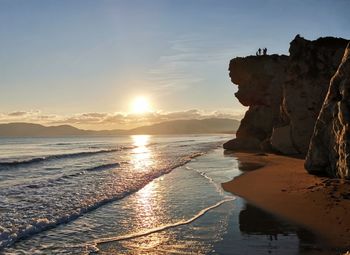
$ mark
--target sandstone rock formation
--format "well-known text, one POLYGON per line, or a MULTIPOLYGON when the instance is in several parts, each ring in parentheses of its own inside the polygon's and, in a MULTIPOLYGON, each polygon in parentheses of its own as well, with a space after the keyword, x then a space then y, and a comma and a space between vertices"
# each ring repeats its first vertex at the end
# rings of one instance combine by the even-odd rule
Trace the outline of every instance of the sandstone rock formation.
POLYGON ((290 56, 252 56, 244 58, 236 58, 231 60, 229 69, 232 82, 238 85, 238 91, 235 95, 243 105, 250 106, 243 119, 235 139, 228 142, 224 145, 225 149, 235 150, 248 149, 271 148, 284 154, 297 154, 306 155, 317 117, 327 92, 329 81, 339 65, 347 43, 345 39, 328 37, 310 41, 297 35, 290 45, 290 56))
POLYGON ((327 92, 330 79, 333 76, 339 65, 348 41, 343 39, 328 37, 318 39, 313 42, 297 36, 291 43, 289 50, 290 54, 286 77, 283 88, 283 103, 282 108, 283 112, 286 116, 287 124, 290 125, 290 138, 296 151, 301 154, 306 155, 316 120, 327 92))
POLYGON ((262 142, 271 136, 272 129, 279 121, 280 106, 282 97, 282 86, 285 75, 285 69, 288 58, 287 56, 272 55, 270 56, 251 56, 243 58, 236 58, 231 60, 229 68, 231 81, 238 85, 238 91, 235 95, 242 104, 249 107, 236 134, 236 138, 224 144, 224 149, 237 150, 241 149, 248 150, 259 150, 262 142))
POLYGON ((347 47, 341 63, 337 71, 331 80, 327 95, 317 120, 315 127, 313 136, 311 140, 309 150, 306 158, 305 167, 310 173, 325 174, 335 177, 345 178, 350 179, 350 104, 350 42, 347 47))

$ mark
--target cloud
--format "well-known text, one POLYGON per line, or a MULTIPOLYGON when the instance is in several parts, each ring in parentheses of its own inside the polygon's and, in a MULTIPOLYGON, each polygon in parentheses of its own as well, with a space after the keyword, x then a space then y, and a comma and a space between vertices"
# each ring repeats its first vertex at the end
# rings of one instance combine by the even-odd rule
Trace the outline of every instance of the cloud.
POLYGON ((189 109, 191 110, 167 112, 161 111, 148 113, 139 115, 140 114, 122 113, 119 112, 115 113, 107 113, 93 112, 76 114, 69 116, 50 114, 45 114, 40 111, 19 111, 7 113, 0 113, 0 123, 19 122, 28 122, 46 125, 54 125, 69 124, 80 128, 97 129, 125 129, 167 121, 183 119, 193 119, 216 118, 224 118, 241 119, 243 115, 241 112, 227 111, 215 111, 209 112, 196 109, 189 109))
POLYGON ((17 112, 12 112, 7 115, 9 116, 23 116, 27 114, 27 112, 23 111, 15 111, 17 112))
POLYGON ((232 44, 224 44, 218 41, 214 42, 212 38, 204 38, 201 36, 194 34, 180 36, 177 40, 169 41, 170 47, 169 54, 160 56, 157 62, 147 73, 146 78, 150 83, 155 85, 155 90, 165 93, 170 93, 175 90, 184 90, 191 86, 197 85, 205 81, 205 75, 202 75, 209 63, 221 61, 227 62, 227 56, 231 56, 232 48, 232 44))
POLYGON ((41 111, 37 110, 31 110, 27 111, 17 111, 6 113, 0 113, 0 123, 17 122, 21 121, 24 122, 31 122, 35 123, 40 122, 50 121, 50 122, 58 118, 58 116, 57 115, 47 114, 43 114, 41 111))

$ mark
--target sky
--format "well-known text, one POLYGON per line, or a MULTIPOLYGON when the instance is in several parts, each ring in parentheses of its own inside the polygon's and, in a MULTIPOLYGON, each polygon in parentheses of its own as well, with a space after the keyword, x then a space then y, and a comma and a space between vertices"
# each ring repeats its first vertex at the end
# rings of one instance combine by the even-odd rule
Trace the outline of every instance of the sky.
POLYGON ((129 128, 147 123, 180 118, 229 117, 240 119, 246 110, 233 95, 238 88, 230 82, 227 69, 231 58, 255 54, 258 48, 267 47, 269 53, 288 54, 289 43, 298 34, 308 39, 316 39, 321 36, 332 36, 350 38, 350 0, 243 0, 93 0, 0 0, 0 123, 23 121, 49 125, 68 124, 83 128, 96 129, 129 128), (153 111, 145 114, 134 114, 131 110, 131 102, 140 95, 148 99, 153 111))

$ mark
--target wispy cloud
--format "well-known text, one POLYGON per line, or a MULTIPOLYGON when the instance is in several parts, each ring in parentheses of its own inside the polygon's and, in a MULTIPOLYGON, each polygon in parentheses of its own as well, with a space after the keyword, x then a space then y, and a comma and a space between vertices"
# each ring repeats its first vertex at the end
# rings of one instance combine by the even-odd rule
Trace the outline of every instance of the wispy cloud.
POLYGON ((38 110, 22 111, 18 111, 6 113, 0 113, 0 123, 19 122, 28 122, 49 125, 56 125, 67 124, 82 128, 94 129, 98 130, 103 129, 124 129, 131 128, 143 125, 147 125, 166 121, 182 119, 193 119, 216 118, 223 118, 242 119, 242 112, 226 111, 217 111, 209 112, 193 109, 184 111, 164 112, 160 111, 156 112, 150 112, 142 115, 126 113, 103 113, 95 112, 74 114, 70 116, 57 115, 53 114, 45 114, 38 110))
POLYGON ((17 122, 21 121, 26 122, 43 123, 49 121, 53 121, 60 118, 59 116, 52 114, 45 114, 43 113, 39 110, 30 110, 28 111, 17 111, 5 113, 0 113, 0 123, 17 122))
POLYGON ((187 88, 204 82, 206 75, 204 71, 208 64, 219 61, 227 61, 228 56, 231 56, 233 51, 232 46, 222 42, 217 42, 211 38, 210 40, 195 34, 179 36, 179 39, 170 41, 170 49, 168 54, 160 57, 154 67, 149 70, 146 75, 147 79, 152 83, 157 85, 156 87, 158 91, 161 90, 164 92, 169 93, 174 90, 183 90, 187 88))

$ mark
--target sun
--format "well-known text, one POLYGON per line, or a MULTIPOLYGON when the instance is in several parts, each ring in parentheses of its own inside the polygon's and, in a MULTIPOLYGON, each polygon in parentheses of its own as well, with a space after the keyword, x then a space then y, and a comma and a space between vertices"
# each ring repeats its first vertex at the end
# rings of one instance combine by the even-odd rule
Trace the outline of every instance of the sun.
POLYGON ((151 106, 149 101, 146 97, 140 96, 136 98, 135 98, 132 103, 132 112, 138 114, 146 113, 151 111, 151 106))

